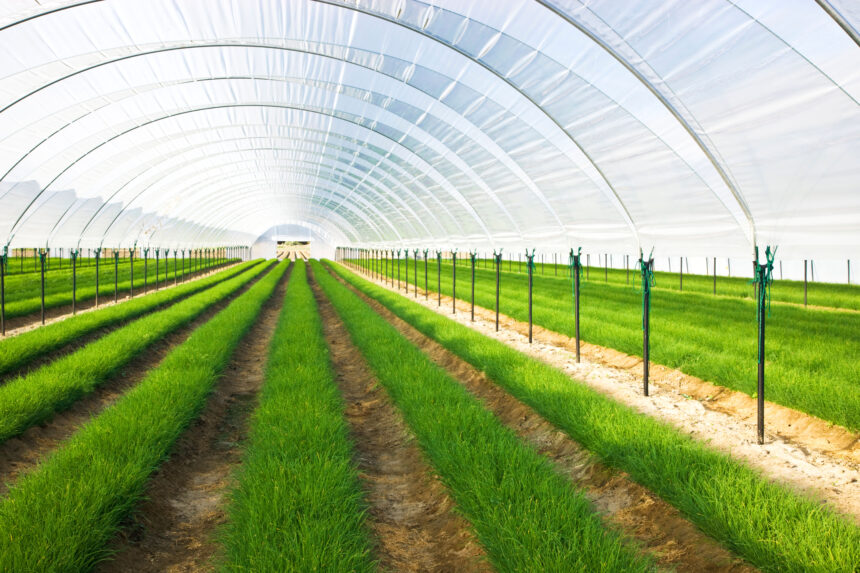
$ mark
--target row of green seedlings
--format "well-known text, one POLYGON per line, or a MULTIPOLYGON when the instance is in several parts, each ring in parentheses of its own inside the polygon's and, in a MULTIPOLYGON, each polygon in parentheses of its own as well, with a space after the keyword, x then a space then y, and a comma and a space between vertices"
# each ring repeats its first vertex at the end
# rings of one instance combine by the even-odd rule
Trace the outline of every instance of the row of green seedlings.
POLYGON ((145 315, 83 347, 40 368, 11 379, 0 387, 0 443, 49 418, 56 412, 64 410, 83 396, 88 394, 155 342, 192 321, 212 306, 228 297, 268 268, 268 263, 258 263, 245 272, 189 297, 163 310, 145 315))
MULTIPOLYGON (((577 329, 573 282, 567 277, 532 276, 532 309, 529 305, 529 275, 477 268, 472 282, 471 269, 454 273, 454 266, 437 261, 428 265, 414 265, 401 277, 408 284, 417 285, 441 295, 454 296, 454 300, 493 310, 522 322, 532 321, 548 330, 636 356, 643 357, 643 306, 640 292, 624 285, 580 283, 580 328, 577 329)), ((767 396, 770 401, 804 412, 855 431, 860 430, 860 393, 856 392, 856 381, 860 375, 860 315, 850 311, 840 312, 783 306, 767 318, 769 343, 766 364, 768 372, 767 396)), ((743 299, 654 290, 650 292, 649 350, 650 360, 763 400, 758 384, 759 356, 756 343, 757 305, 743 299)), ((396 272, 381 261, 371 264, 371 275, 395 284, 396 272)))
POLYGON ((224 569, 230 571, 278 572, 283 571, 375 571, 364 501, 344 414, 345 404, 336 386, 319 314, 307 280, 305 262, 297 261, 294 267, 276 330, 270 347, 259 404, 251 418, 247 448, 236 476, 237 484, 231 496, 227 522, 222 537, 225 550, 224 569))
MULTIPOLYGON (((678 509, 701 530, 765 571, 857 571, 860 566, 860 530, 855 523, 817 502, 770 481, 742 463, 695 440, 667 424, 652 419, 606 397, 582 383, 573 383, 565 373, 364 279, 337 265, 332 269, 366 295, 372 297, 428 337, 488 375, 489 379, 535 410, 608 465, 622 471, 678 509)), ((395 354, 388 365, 394 377, 401 359, 395 354)), ((390 345, 371 341, 368 350, 385 350, 390 345)), ((471 436, 468 432, 450 438, 455 441, 471 436)))
MULTIPOLYGON (((124 254, 139 259, 148 256, 149 251, 163 253, 169 258, 170 249, 140 248, 134 250, 124 249, 67 249, 65 258, 63 249, 57 249, 58 256, 53 256, 50 250, 37 248, 27 249, 12 248, 11 252, 7 251, 5 272, 7 276, 36 273, 40 273, 40 253, 45 252, 45 271, 71 271, 73 255, 79 269, 95 267, 97 258, 103 260, 112 257, 108 252, 119 252, 121 260, 125 258, 124 254), (94 250, 99 257, 93 256, 94 250)), ((187 253, 189 261, 199 259, 201 268, 205 264, 219 264, 227 260, 248 257, 248 251, 246 247, 227 247, 210 249, 174 249, 174 256, 187 253)))
POLYGON ((208 288, 238 274, 259 263, 255 261, 241 264, 205 278, 182 284, 174 289, 163 290, 144 297, 139 297, 120 305, 110 306, 91 312, 82 314, 10 337, 0 342, 0 377, 23 366, 37 358, 60 348, 81 337, 135 318, 208 288))
POLYGON ((457 505, 457 509, 471 524, 490 561, 498 570, 545 571, 648 571, 654 568, 652 559, 624 543, 617 532, 605 529, 583 493, 571 487, 567 479, 545 458, 521 441, 512 430, 504 426, 484 405, 346 287, 331 276, 317 263, 312 263, 319 284, 347 327, 352 341, 363 354, 370 368, 402 414, 417 442, 457 505))
POLYGON ((272 295, 288 264, 281 263, 178 346, 137 385, 78 431, 57 450, 32 471, 20 477, 0 504, 0 563, 9 571, 87 571, 108 557, 110 552, 106 545, 117 532, 123 520, 141 499, 150 475, 167 457, 174 443, 200 412, 239 342, 255 321, 263 305, 272 295))
POLYGON ((172 279, 173 285, 195 273, 223 266, 236 259, 195 258, 189 259, 187 271, 184 253, 181 259, 163 258, 164 266, 157 257, 152 266, 147 254, 142 262, 132 259, 120 261, 118 251, 114 251, 113 260, 99 266, 99 258, 93 268, 80 270, 73 258, 70 270, 48 274, 43 267, 40 273, 5 277, 5 270, 8 263, 4 256, 0 255, 0 335, 5 335, 7 318, 29 315, 41 310, 41 321, 45 323, 45 310, 72 303, 72 314, 76 313, 78 302, 94 300, 97 307, 100 302, 99 297, 112 294, 114 302, 118 301, 120 293, 128 293, 131 298, 135 293, 135 277, 139 289, 146 295, 153 281, 155 290, 168 285, 172 279))
MULTIPOLYGON (((811 261, 804 261, 804 280, 783 280, 782 275, 782 260, 774 270, 775 278, 778 270, 779 280, 774 281, 771 294, 773 302, 809 305, 841 309, 860 310, 860 286, 851 283, 851 268, 848 260, 848 284, 824 283, 815 283, 814 266, 811 261)), ((432 260, 438 256, 446 261, 456 260, 457 266, 466 268, 470 267, 470 257, 474 253, 476 267, 480 269, 495 269, 498 257, 501 269, 509 272, 528 273, 528 259, 518 252, 516 260, 513 254, 489 256, 480 256, 478 252, 462 253, 413 249, 393 250, 388 249, 367 251, 356 258, 347 257, 344 251, 338 251, 338 260, 370 268, 378 264, 388 264, 395 269, 400 258, 406 273, 411 255, 413 261, 428 257, 432 260)), ((725 260, 729 263, 729 276, 721 276, 710 271, 717 266, 717 258, 705 259, 706 275, 690 273, 687 258, 681 257, 687 268, 687 273, 683 271, 683 263, 679 260, 679 273, 671 272, 671 261, 669 271, 654 271, 658 288, 679 291, 754 299, 755 291, 750 286, 750 279, 731 276, 730 258, 725 260)), ((635 283, 639 269, 636 260, 624 254, 624 268, 614 268, 611 255, 603 255, 603 265, 590 265, 590 254, 584 254, 583 281, 598 281, 606 283, 631 285, 635 283)), ((534 260, 534 274, 570 278, 570 263, 554 256, 556 263, 543 262, 544 254, 534 260)))

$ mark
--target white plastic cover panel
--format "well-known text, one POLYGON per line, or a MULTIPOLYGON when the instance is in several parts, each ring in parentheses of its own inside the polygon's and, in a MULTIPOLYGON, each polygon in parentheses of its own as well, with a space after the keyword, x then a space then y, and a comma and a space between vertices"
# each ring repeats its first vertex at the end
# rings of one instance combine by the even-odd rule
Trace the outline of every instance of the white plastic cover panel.
POLYGON ((855 0, 324 0, 4 0, 0 5, 0 246, 93 246, 247 244, 278 224, 300 224, 336 244, 470 247, 533 246, 557 249, 578 245, 605 252, 631 252, 640 247, 662 255, 750 256, 754 245, 779 244, 783 257, 849 257, 860 252, 860 12, 855 0))

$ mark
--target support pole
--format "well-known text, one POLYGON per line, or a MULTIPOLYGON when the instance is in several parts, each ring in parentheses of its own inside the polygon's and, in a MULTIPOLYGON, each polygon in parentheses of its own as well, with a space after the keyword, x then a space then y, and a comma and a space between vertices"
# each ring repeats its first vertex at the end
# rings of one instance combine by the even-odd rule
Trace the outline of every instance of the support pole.
POLYGON ((186 279, 185 272, 185 249, 181 249, 182 261, 182 271, 183 281, 187 280, 186 279))
POLYGON ((400 265, 400 261, 401 249, 397 249, 396 254, 397 252, 397 289, 399 292, 401 285, 400 265))
POLYGON ((499 329, 499 313, 500 291, 500 283, 502 259, 502 249, 499 249, 498 253, 494 250, 493 254, 496 268, 496 290, 495 313, 495 328, 498 333, 499 329))
POLYGON ((404 249, 405 257, 405 266, 404 285, 404 289, 406 294, 408 295, 408 276, 409 248, 404 249))
POLYGON ((132 299, 134 295, 134 257, 136 248, 135 244, 129 252, 130 268, 130 291, 129 295, 132 299))
POLYGON ((717 265, 716 267, 717 262, 715 261, 717 261, 716 257, 713 257, 713 294, 716 295, 717 293, 717 265))
POLYGON ((41 293, 41 322, 43 326, 45 323, 45 273, 46 251, 41 249, 40 255, 41 293))
POLYGON ((155 290, 158 291, 159 285, 160 263, 160 249, 156 247, 155 251, 156 257, 156 275, 155 290))
POLYGON ((99 270, 100 261, 101 247, 98 247, 95 251, 96 282, 96 290, 95 303, 96 309, 99 305, 99 285, 100 281, 99 270))
POLYGON ((441 249, 436 251, 437 263, 437 293, 438 301, 437 306, 441 307, 441 263, 442 253, 441 249))
POLYGON ((173 261, 174 271, 174 285, 178 284, 177 271, 177 256, 178 252, 175 248, 174 251, 174 257, 173 261))
POLYGON ((681 257, 679 263, 680 268, 679 273, 679 291, 683 291, 683 277, 684 273, 683 262, 684 262, 683 257, 681 257))
POLYGON ((804 263, 804 306, 808 306, 808 262, 805 258, 804 263))
POLYGON ((775 257, 776 247, 772 253, 770 247, 766 248, 766 260, 764 264, 756 263, 756 274, 754 279, 757 289, 758 354, 758 373, 756 398, 757 402, 757 438, 759 444, 764 444, 764 418, 765 368, 765 331, 767 312, 769 305, 769 291, 772 280, 773 262, 775 257))
POLYGON ((646 262, 640 250, 640 267, 642 284, 643 300, 643 391, 645 396, 649 396, 649 376, 650 354, 650 318, 651 288, 654 284, 654 280, 653 271, 654 261, 653 257, 649 255, 649 260, 646 262))
POLYGON ((8 247, 4 246, 2 255, 0 255, 0 335, 5 336, 6 329, 5 320, 5 278, 6 272, 8 247))
POLYGON ((115 305, 118 301, 118 263, 119 253, 118 249, 113 249, 114 267, 114 299, 115 305))
POLYGON ((452 252, 452 314, 456 314, 456 252, 457 252, 455 248, 452 252))
POLYGON ((528 277, 528 306, 529 328, 529 343, 531 344, 533 340, 533 286, 534 264, 534 249, 532 249, 532 253, 530 255, 527 248, 526 251, 526 258, 528 277))
POLYGON ((477 251, 470 251, 471 265, 471 321, 474 322, 475 296, 475 268, 477 255, 477 251))
POLYGON ((429 300, 428 279, 428 255, 429 249, 424 248, 423 252, 424 256, 424 265, 425 287, 425 300, 429 300))
POLYGON ((418 263, 419 249, 415 248, 417 249, 413 249, 414 277, 413 292, 414 298, 418 299, 417 298, 418 271, 418 263))
POLYGON ((582 270, 581 257, 581 246, 576 253, 570 248, 570 272, 572 279, 573 308, 575 327, 575 337, 576 355, 577 363, 581 362, 581 355, 580 348, 581 344, 580 327, 580 294, 582 270))
POLYGON ((608 282, 608 254, 604 254, 604 260, 605 278, 605 282, 608 282))
POLYGON ((77 260, 78 252, 75 248, 70 251, 72 262, 72 314, 75 315, 76 313, 76 278, 77 260))
POLYGON ((146 294, 148 289, 147 290, 148 284, 148 259, 149 247, 143 249, 144 253, 144 294, 146 294))

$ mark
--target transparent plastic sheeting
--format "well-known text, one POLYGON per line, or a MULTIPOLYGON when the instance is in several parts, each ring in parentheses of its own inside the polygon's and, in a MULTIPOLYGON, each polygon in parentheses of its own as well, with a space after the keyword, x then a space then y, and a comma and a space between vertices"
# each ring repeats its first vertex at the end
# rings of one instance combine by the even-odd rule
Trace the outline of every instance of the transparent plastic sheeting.
POLYGON ((755 245, 779 245, 782 258, 849 257, 860 253, 860 10, 854 0, 592 0, 444 0, 428 3, 411 0, 135 0, 65 1, 3 0, 0 9, 0 245, 15 247, 248 244, 279 224, 301 224, 332 244, 557 249, 578 245, 595 252, 635 252, 639 247, 659 255, 750 257, 755 245))

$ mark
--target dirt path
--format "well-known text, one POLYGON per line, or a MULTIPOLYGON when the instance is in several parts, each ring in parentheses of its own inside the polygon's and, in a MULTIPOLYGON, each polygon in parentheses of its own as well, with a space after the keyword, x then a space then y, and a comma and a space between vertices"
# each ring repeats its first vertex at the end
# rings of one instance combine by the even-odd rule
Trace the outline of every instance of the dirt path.
POLYGON ((371 526, 378 543, 376 555, 383 570, 403 572, 445 572, 490 571, 490 566, 482 558, 484 554, 470 530, 470 525, 453 511, 454 504, 423 458, 401 416, 373 375, 360 352, 351 342, 346 328, 316 283, 311 281, 323 320, 325 337, 329 346, 338 384, 347 403, 346 416, 354 440, 360 474, 365 487, 365 497, 370 506, 371 526))
POLYGON ((111 549, 117 552, 112 559, 101 564, 96 570, 104 572, 171 572, 212 571, 219 547, 214 540, 214 532, 225 519, 225 507, 234 469, 241 463, 242 443, 246 440, 248 418, 256 405, 257 395, 264 382, 264 372, 269 346, 275 330, 292 266, 279 282, 248 334, 243 338, 221 377, 201 414, 174 446, 170 458, 159 467, 148 483, 145 502, 141 504, 111 544, 111 549))
POLYGON ((481 372, 411 326, 376 301, 348 286, 400 332, 476 396, 505 424, 539 452, 552 460, 575 485, 583 490, 608 525, 639 544, 656 557, 659 566, 687 572, 736 572, 757 570, 702 533, 675 509, 645 488, 627 478, 626 474, 607 468, 567 435, 544 419, 530 407, 524 404, 493 383, 481 372))
MULTIPOLYGON (((41 310, 37 312, 21 316, 6 318, 6 338, 41 327, 41 310)), ((113 292, 107 295, 100 295, 98 308, 95 304, 95 299, 78 300, 76 304, 77 315, 92 311, 123 303, 130 299, 127 292, 118 292, 118 301, 114 303, 113 292)), ((46 325, 64 320, 72 315, 72 304, 68 304, 46 309, 46 325)), ((180 285, 192 280, 205 277, 215 272, 228 269, 240 262, 226 266, 200 271, 187 275, 184 280, 180 280, 180 285)), ((139 283, 135 280, 135 298, 144 297, 142 276, 139 283)), ((164 280, 160 281, 159 291, 174 287, 172 274, 166 284, 164 280)), ((155 292, 154 283, 149 281, 146 295, 155 292)), ((49 275, 45 280, 50 280, 49 275)), ((4 337, 0 337, 1 342, 4 337)))
MULTIPOLYGON (((604 394, 645 414, 670 423, 682 431, 760 470, 771 479, 785 484, 828 505, 860 522, 860 442, 857 435, 809 415, 768 402, 765 407, 766 443, 759 446, 756 441, 756 401, 745 394, 712 384, 660 365, 651 363, 650 397, 643 396, 641 390, 642 360, 608 348, 582 343, 582 363, 576 364, 574 341, 567 336, 534 326, 534 344, 528 344, 528 325, 500 314, 500 331, 495 333, 495 312, 476 306, 474 323, 470 321, 470 305, 461 301, 457 314, 451 315, 451 297, 442 296, 442 307, 437 307, 436 294, 431 292, 429 301, 424 301, 423 290, 419 288, 419 298, 409 297, 422 305, 559 369, 578 382, 584 382, 604 394)), ((397 291, 379 281, 372 281, 390 290, 397 291)))
POLYGON ((265 271, 225 299, 215 304, 187 325, 178 329, 157 341, 132 360, 88 395, 81 398, 65 411, 57 413, 48 421, 28 429, 23 433, 0 444, 0 495, 6 494, 9 485, 22 473, 32 468, 89 420, 118 399, 128 390, 144 379, 149 370, 157 367, 172 350, 186 340, 195 329, 210 319, 264 276, 265 271))

